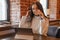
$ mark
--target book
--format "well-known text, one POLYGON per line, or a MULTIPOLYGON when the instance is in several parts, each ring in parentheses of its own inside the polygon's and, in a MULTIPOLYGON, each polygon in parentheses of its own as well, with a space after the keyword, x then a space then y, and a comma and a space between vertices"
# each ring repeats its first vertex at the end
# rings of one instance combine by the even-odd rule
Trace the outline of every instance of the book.
POLYGON ((15 39, 20 39, 29 40, 33 40, 33 34, 32 29, 22 28, 21 27, 15 36, 15 39))

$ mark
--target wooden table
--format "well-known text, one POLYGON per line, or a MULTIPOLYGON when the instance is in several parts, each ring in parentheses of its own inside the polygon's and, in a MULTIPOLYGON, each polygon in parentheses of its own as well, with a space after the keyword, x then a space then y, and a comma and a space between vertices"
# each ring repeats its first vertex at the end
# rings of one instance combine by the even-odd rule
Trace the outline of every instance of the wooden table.
MULTIPOLYGON (((60 40, 60 38, 51 37, 38 35, 34 34, 32 34, 34 40, 60 40)), ((0 36, 0 40, 22 40, 20 39, 16 39, 15 37, 17 33, 16 34, 12 33, 14 34, 4 35, 5 36, 0 36)), ((30 36, 29 34, 28 36, 30 36)), ((1 28, 1 30, 2 30, 2 29, 1 28)), ((19 32, 19 31, 18 30, 18 32, 19 32)), ((27 34, 27 33, 26 32, 26 34, 27 34)))
MULTIPOLYGON (((34 35, 34 40, 60 40, 60 38, 48 37, 44 36, 34 35)), ((3 36, 0 40, 4 40, 2 39, 7 40, 22 40, 20 39, 15 39, 14 36, 10 36, 6 37, 6 35, 4 39, 3 36)))

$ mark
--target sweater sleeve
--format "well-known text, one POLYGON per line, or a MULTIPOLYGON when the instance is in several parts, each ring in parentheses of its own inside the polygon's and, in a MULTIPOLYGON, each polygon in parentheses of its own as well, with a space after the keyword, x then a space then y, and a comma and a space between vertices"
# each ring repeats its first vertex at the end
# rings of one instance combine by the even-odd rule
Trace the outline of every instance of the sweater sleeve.
POLYGON ((49 25, 49 21, 46 17, 46 19, 44 19, 42 23, 43 29, 43 35, 47 36, 48 29, 49 25))
POLYGON ((28 22, 28 18, 25 16, 23 16, 21 20, 21 22, 20 27, 23 28, 29 28, 30 26, 30 22, 28 22))

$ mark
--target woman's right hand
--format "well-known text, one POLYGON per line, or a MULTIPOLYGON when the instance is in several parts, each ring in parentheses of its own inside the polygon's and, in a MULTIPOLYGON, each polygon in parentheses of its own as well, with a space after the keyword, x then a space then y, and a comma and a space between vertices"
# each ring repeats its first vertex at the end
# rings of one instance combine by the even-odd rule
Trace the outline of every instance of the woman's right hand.
POLYGON ((30 14, 30 10, 28 11, 27 12, 26 16, 29 16, 30 14))
POLYGON ((28 10, 26 15, 27 17, 28 15, 28 10))

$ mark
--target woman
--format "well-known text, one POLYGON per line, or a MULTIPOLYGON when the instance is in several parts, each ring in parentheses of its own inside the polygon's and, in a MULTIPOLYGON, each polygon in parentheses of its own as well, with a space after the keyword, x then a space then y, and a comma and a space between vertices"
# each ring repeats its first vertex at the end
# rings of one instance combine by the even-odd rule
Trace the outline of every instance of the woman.
POLYGON ((33 33, 43 35, 47 36, 47 34, 49 23, 48 19, 45 15, 43 11, 42 4, 41 6, 40 2, 35 2, 37 3, 33 3, 29 10, 30 13, 27 13, 26 17, 26 21, 24 22, 29 21, 27 23, 29 22, 31 29, 32 27, 33 33), (28 20, 28 19, 29 19, 30 20, 28 20))

